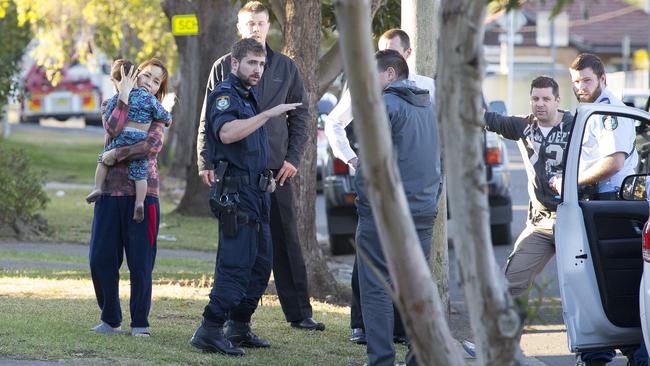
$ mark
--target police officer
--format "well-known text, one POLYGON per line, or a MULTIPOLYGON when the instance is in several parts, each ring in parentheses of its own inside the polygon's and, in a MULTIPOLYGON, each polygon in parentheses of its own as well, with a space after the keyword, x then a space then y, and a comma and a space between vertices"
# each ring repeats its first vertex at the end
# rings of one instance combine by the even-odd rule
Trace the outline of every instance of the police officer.
MULTIPOLYGON (((307 142, 307 126, 309 122, 308 99, 299 70, 293 60, 281 53, 273 50, 265 43, 270 27, 269 10, 260 1, 248 1, 238 12, 237 28, 242 38, 251 38, 266 46, 267 60, 264 75, 258 84, 260 108, 267 109, 282 103, 304 102, 303 104, 285 115, 278 116, 270 120, 266 125, 270 143, 269 168, 273 171, 279 184, 276 190, 271 196, 271 220, 270 224, 273 243, 273 270, 276 290, 286 320, 294 328, 299 329, 324 331, 325 325, 314 320, 308 292, 308 279, 297 229, 291 180, 298 172, 300 160, 307 142)), ((199 124, 197 144, 199 174, 206 185, 212 185, 214 179, 210 148, 206 145, 205 118, 206 114, 202 112, 199 124)), ((219 83, 225 79, 230 71, 230 55, 226 54, 213 63, 206 89, 206 95, 219 83)))
POLYGON ((245 355, 240 347, 269 347, 269 342, 259 338, 250 330, 250 319, 267 285, 271 270, 271 247, 269 223, 269 191, 273 189, 272 177, 266 170, 268 162, 269 148, 265 123, 271 118, 286 113, 301 104, 282 104, 258 114, 258 100, 254 86, 259 82, 264 69, 266 54, 264 47, 254 39, 243 39, 233 44, 231 62, 231 74, 208 96, 208 142, 215 152, 215 182, 210 194, 210 206, 220 222, 219 240, 214 283, 210 296, 210 300, 203 313, 203 320, 190 341, 193 346, 205 351, 240 356, 245 355), (229 321, 224 332, 224 322, 229 321))

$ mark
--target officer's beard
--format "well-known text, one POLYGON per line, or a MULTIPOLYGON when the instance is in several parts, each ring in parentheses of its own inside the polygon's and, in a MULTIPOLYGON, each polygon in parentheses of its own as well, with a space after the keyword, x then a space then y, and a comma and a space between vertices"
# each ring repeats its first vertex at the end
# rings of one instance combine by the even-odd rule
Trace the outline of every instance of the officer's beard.
POLYGON ((588 95, 586 95, 580 96, 574 88, 574 93, 579 102, 584 103, 594 103, 602 93, 602 89, 600 85, 600 83, 593 92, 588 95))
POLYGON ((256 74, 246 75, 240 72, 240 70, 237 70, 236 74, 237 76, 247 89, 248 88, 255 86, 259 82, 260 78, 260 76, 256 74), (258 78, 253 78, 253 76, 255 76, 258 78))

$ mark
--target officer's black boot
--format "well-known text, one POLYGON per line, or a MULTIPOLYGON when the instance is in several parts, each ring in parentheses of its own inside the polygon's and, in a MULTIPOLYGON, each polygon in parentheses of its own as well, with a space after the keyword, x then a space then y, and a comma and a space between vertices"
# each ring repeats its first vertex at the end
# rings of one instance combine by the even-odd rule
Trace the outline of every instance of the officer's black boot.
POLYGON ((261 348, 271 347, 269 341, 260 338, 251 331, 250 323, 247 323, 230 320, 225 325, 225 330, 224 332, 227 339, 234 345, 238 347, 261 348))
POLYGON ((203 320, 201 324, 195 332, 190 341, 191 345, 206 352, 216 352, 232 356, 244 356, 245 352, 243 349, 234 347, 228 339, 224 335, 223 326, 203 320))

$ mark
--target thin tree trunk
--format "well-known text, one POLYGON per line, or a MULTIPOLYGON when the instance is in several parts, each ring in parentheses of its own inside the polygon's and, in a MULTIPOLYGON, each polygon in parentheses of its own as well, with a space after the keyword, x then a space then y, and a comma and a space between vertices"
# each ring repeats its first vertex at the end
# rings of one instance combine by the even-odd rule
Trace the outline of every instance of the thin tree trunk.
POLYGON ((335 6, 346 73, 348 75, 353 108, 353 113, 361 145, 361 156, 364 177, 382 247, 393 282, 396 302, 405 323, 407 332, 420 364, 425 365, 460 365, 464 364, 458 345, 451 335, 437 289, 433 283, 429 269, 421 249, 396 166, 385 109, 381 98, 374 57, 370 24, 371 18, 369 1, 353 0, 337 0, 335 6))
POLYGON ((454 245, 460 268, 460 280, 464 293, 477 348, 479 364, 499 366, 524 363, 516 357, 520 354, 517 337, 521 323, 512 299, 506 289, 504 278, 497 265, 493 255, 489 227, 489 209, 486 195, 487 189, 485 167, 482 156, 482 126, 478 120, 483 115, 480 100, 484 62, 482 53, 483 25, 485 14, 485 3, 471 0, 456 0, 443 3, 441 34, 438 65, 437 92, 439 120, 443 122, 443 137, 447 142, 444 156, 447 167, 455 167, 447 171, 450 210, 453 216, 454 245))
POLYGON ((238 4, 228 1, 196 0, 192 1, 178 0, 163 0, 162 7, 169 20, 175 14, 196 14, 199 22, 199 36, 176 36, 175 40, 178 48, 180 80, 177 92, 177 104, 174 109, 173 120, 176 141, 174 159, 171 170, 185 170, 186 186, 185 192, 177 209, 179 213, 194 215, 210 215, 207 200, 207 188, 198 177, 196 142, 199 117, 204 97, 205 87, 212 64, 219 57, 229 52, 236 39, 235 26, 237 19, 238 4))
MULTIPOLYGON (((334 80, 340 75, 343 70, 343 66, 339 42, 338 39, 325 54, 320 58, 318 80, 319 84, 318 93, 318 100, 323 95, 334 80)), ((374 17, 376 13, 385 1, 386 0, 372 0, 371 7, 372 17, 374 17)))
MULTIPOLYGON (((401 6, 401 28, 410 35, 412 52, 408 61, 411 72, 429 77, 433 77, 435 73, 435 63, 437 56, 436 50, 440 25, 440 7, 439 0, 403 0, 401 6)), ((443 179, 441 195, 438 205, 438 214, 434 224, 431 255, 429 263, 437 287, 448 318, 450 314, 449 289, 449 267, 447 225, 446 184, 443 179)), ((445 147, 441 146, 441 152, 445 147)), ((440 119, 438 123, 440 128, 440 119)))
POLYGON ((312 26, 320 23, 320 0, 286 0, 283 17, 284 21, 284 45, 283 52, 295 61, 303 77, 305 87, 309 96, 310 122, 307 129, 308 140, 299 167, 299 173, 293 181, 298 234, 306 265, 309 269, 308 276, 312 297, 324 298, 329 295, 341 297, 341 290, 332 274, 329 270, 321 249, 316 239, 316 230, 315 226, 316 218, 315 204, 316 198, 316 137, 317 133, 316 112, 316 107, 318 88, 318 59, 320 39, 320 28, 312 26))

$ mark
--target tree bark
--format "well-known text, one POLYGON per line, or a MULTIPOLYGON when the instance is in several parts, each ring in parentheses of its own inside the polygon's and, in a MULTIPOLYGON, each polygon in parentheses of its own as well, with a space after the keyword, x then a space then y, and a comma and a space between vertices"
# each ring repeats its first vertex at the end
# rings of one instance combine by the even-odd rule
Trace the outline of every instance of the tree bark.
MULTIPOLYGON (((408 60, 409 68, 414 73, 430 77, 434 77, 437 44, 440 27, 440 7, 439 0, 403 0, 401 4, 401 27, 410 36, 412 52, 408 60)), ((431 256, 429 262, 433 277, 437 285, 443 305, 446 310, 447 318, 450 314, 449 289, 449 267, 447 225, 446 184, 443 180, 442 192, 438 206, 438 214, 434 224, 431 256)), ((438 120, 439 129, 442 121, 438 120)), ((441 146, 441 152, 445 147, 441 146)))
POLYGON ((312 26, 320 23, 320 0, 286 0, 283 17, 284 21, 284 45, 283 52, 295 61, 303 77, 304 84, 309 97, 310 122, 307 129, 308 140, 299 165, 299 173, 293 180, 297 228, 303 254, 308 271, 311 295, 318 298, 324 298, 329 295, 341 297, 341 290, 329 269, 321 249, 316 240, 316 213, 315 209, 316 195, 316 138, 317 134, 316 111, 316 104, 318 100, 318 59, 320 39, 320 28, 312 26))
POLYGON ((463 365, 464 361, 457 343, 451 335, 437 289, 433 283, 429 269, 421 249, 396 165, 385 110, 381 96, 373 50, 369 1, 351 0, 337 0, 335 6, 345 68, 349 81, 354 118, 360 141, 360 152, 367 193, 370 200, 382 247, 393 283, 395 299, 419 363, 423 365, 463 365))
POLYGON ((522 364, 517 337, 521 323, 513 300, 507 292, 503 275, 499 270, 493 255, 485 255, 492 252, 489 225, 489 211, 485 167, 483 159, 482 125, 479 121, 483 113, 480 100, 484 62, 482 53, 483 25, 485 14, 485 3, 471 0, 444 1, 442 13, 441 34, 438 65, 437 93, 439 120, 443 122, 443 137, 446 141, 444 159, 447 167, 455 167, 447 170, 448 188, 450 209, 454 218, 451 224, 454 235, 454 244, 460 270, 460 280, 464 293, 477 348, 478 362, 482 365, 505 365, 522 364), (458 161, 458 157, 462 157, 462 165, 458 161))
MULTIPOLYGON (((318 100, 323 95, 334 80, 340 75, 343 70, 343 64, 341 54, 339 41, 337 40, 327 52, 320 58, 318 80, 319 84, 318 93, 318 100)), ((371 12, 373 18, 385 0, 372 0, 371 7, 371 12)))
POLYGON ((179 213, 195 215, 210 215, 207 199, 208 189, 201 181, 198 176, 196 142, 199 118, 204 96, 205 88, 211 67, 217 58, 229 52, 232 45, 236 40, 236 27, 238 4, 230 1, 196 0, 192 1, 180 0, 163 0, 162 7, 170 22, 173 15, 182 14, 196 14, 199 22, 199 36, 176 36, 175 41, 178 47, 180 80, 177 92, 177 102, 173 114, 176 143, 175 157, 171 170, 185 171, 186 183, 185 193, 177 209, 179 213))

